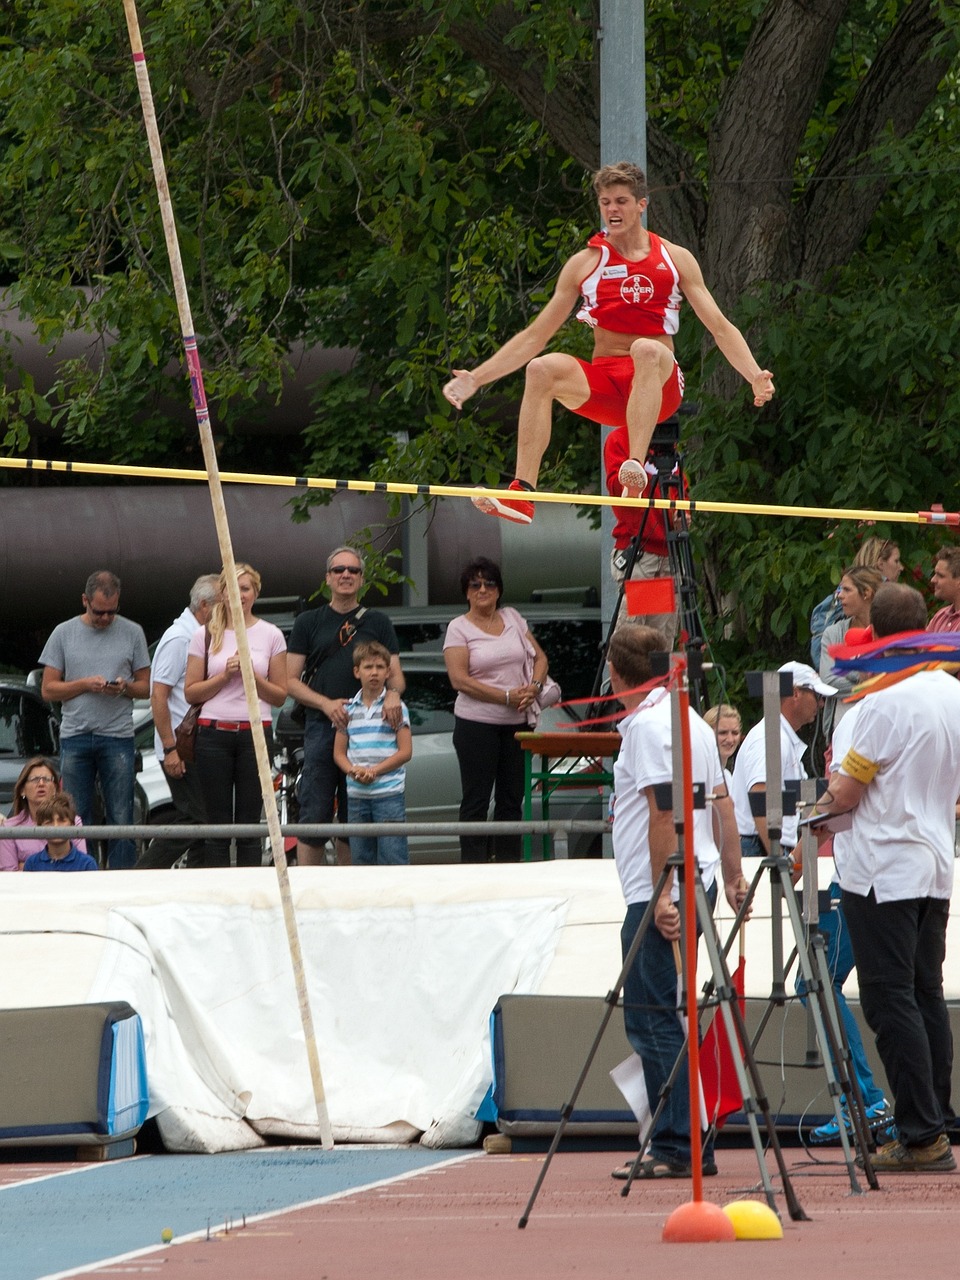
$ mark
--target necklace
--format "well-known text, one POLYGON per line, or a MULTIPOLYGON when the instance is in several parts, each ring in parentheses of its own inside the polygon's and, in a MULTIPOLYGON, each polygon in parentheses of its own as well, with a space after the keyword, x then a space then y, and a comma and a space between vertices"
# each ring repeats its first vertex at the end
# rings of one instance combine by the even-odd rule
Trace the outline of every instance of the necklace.
POLYGON ((466 616, 476 627, 489 634, 494 635, 502 634, 504 627, 503 619, 497 610, 491 616, 477 615, 471 609, 466 616))

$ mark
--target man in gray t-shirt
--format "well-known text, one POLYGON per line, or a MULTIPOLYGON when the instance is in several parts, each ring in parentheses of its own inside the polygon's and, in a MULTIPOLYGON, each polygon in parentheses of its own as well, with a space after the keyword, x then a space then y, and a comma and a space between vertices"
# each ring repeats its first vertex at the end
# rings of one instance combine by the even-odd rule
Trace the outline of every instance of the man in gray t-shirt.
MULTIPOLYGON (((64 789, 71 794, 84 824, 93 822, 95 782, 99 779, 108 824, 131 824, 133 817, 135 759, 132 699, 148 697, 150 666, 145 636, 140 626, 118 615, 120 581, 114 574, 100 570, 89 577, 82 598, 84 613, 56 626, 38 659, 43 667, 42 694, 49 701, 62 703, 60 764, 64 789)), ((133 868, 137 857, 133 840, 111 841, 108 863, 111 869, 133 868)))

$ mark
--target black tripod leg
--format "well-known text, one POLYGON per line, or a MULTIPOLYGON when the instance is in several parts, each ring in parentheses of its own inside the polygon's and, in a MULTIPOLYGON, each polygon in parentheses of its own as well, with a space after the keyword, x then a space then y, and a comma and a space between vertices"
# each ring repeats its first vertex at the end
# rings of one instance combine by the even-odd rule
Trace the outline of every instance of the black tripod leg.
MULTIPOLYGON (((670 574, 674 581, 676 589, 681 632, 686 634, 685 650, 702 653, 705 643, 697 598, 697 585, 689 539, 689 533, 685 512, 679 512, 680 530, 670 530, 667 535, 667 545, 670 574)), ((701 668, 696 675, 690 674, 691 703, 699 713, 707 704, 706 679, 701 668)))
MULTIPOLYGON (((857 1194, 861 1190, 856 1174, 856 1167, 844 1123, 839 1100, 838 1070, 844 1070, 837 1037, 833 1031, 839 1020, 833 995, 832 983, 824 982, 822 974, 815 970, 805 934, 795 888, 792 881, 790 859, 775 859, 771 874, 779 887, 779 897, 786 905, 797 948, 799 968, 808 992, 808 1006, 812 1013, 824 1071, 826 1075, 837 1121, 839 1134, 852 1191, 857 1194)), ((864 1126, 862 1114, 853 1121, 862 1134, 864 1126)))
POLYGON ((854 1138, 854 1144, 859 1151, 863 1169, 871 1190, 878 1190, 879 1186, 870 1154, 870 1134, 866 1119, 866 1109, 860 1084, 855 1071, 849 1043, 840 1013, 829 967, 824 936, 817 930, 810 940, 811 959, 814 970, 819 976, 822 991, 823 1015, 831 1052, 837 1064, 837 1074, 840 1087, 846 1097, 854 1138))
POLYGON ((606 1029, 617 1003, 627 975, 633 964, 647 930, 652 923, 655 905, 673 868, 669 859, 658 880, 649 903, 640 922, 623 963, 616 985, 605 997, 606 1006, 602 1020, 569 1100, 563 1104, 560 1110, 561 1119, 526 1206, 518 1222, 518 1228, 525 1228, 550 1165, 562 1138, 578 1097, 591 1067, 606 1029))

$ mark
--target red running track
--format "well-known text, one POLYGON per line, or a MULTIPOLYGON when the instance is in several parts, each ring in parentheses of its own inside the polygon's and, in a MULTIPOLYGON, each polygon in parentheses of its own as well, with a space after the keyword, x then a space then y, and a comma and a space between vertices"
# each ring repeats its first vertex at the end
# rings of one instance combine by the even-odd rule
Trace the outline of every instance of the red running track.
MULTIPOLYGON (((840 1164, 814 1163, 804 1152, 785 1151, 797 1198, 811 1220, 797 1223, 787 1216, 773 1161, 768 1157, 784 1229, 783 1240, 697 1245, 662 1243, 661 1232, 670 1211, 690 1199, 689 1183, 669 1181, 636 1184, 625 1199, 609 1172, 624 1156, 608 1152, 565 1153, 555 1156, 525 1230, 516 1227, 545 1158, 542 1154, 473 1155, 384 1186, 345 1193, 317 1205, 275 1214, 202 1240, 177 1243, 82 1274, 99 1277, 157 1275, 169 1280, 215 1277, 297 1280, 493 1280, 616 1277, 646 1272, 652 1276, 709 1275, 710 1280, 744 1280, 745 1268, 760 1267, 775 1280, 808 1280, 812 1270, 849 1280, 882 1280, 916 1273, 935 1278, 956 1274, 960 1217, 960 1174, 884 1176, 879 1190, 852 1195, 846 1170, 840 1164)), ((754 1152, 749 1150, 719 1150, 720 1177, 704 1180, 704 1197, 720 1205, 745 1197, 762 1199, 754 1152)))

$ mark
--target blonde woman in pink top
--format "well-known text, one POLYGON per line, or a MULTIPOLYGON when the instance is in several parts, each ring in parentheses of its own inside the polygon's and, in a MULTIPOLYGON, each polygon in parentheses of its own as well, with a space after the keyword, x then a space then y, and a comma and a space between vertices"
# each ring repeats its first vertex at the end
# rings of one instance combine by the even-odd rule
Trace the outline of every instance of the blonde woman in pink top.
MULTIPOLYGON (((196 746, 196 765, 209 823, 257 823, 261 816, 261 794, 249 715, 241 677, 236 634, 225 597, 226 580, 220 575, 221 599, 215 604, 208 628, 198 628, 189 645, 184 691, 188 704, 201 704, 196 746)), ((282 706, 286 696, 286 644, 280 629, 252 614, 261 586, 260 576, 249 564, 237 563, 236 570, 245 627, 259 696, 261 718, 267 738, 268 752, 272 755, 271 708, 282 706)), ((201 865, 212 867, 230 866, 229 840, 207 841, 201 865)), ((237 839, 237 866, 260 866, 263 857, 259 839, 237 839)))

